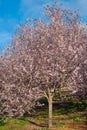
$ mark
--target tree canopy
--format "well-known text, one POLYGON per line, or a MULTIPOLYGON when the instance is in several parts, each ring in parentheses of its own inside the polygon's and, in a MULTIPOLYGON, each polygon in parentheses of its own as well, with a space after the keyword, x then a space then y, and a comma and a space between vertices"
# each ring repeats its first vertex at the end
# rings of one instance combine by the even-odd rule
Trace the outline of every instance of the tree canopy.
POLYGON ((45 23, 41 20, 38 20, 34 25, 33 23, 31 27, 26 23, 25 25, 21 25, 14 38, 11 47, 8 47, 8 48, 5 53, 5 56, 0 58, 0 85, 1 91, 0 95, 2 103, 3 108, 2 106, 1 112, 6 113, 4 112, 9 113, 10 116, 19 115, 23 115, 26 111, 28 112, 35 106, 36 102, 41 96, 45 96, 47 98, 49 105, 49 127, 53 126, 52 125, 52 104, 53 96, 57 93, 61 99, 61 91, 67 91, 71 94, 75 94, 80 95, 78 94, 82 91, 84 96, 86 95, 87 91, 85 91, 87 88, 87 36, 87 32, 85 31, 85 27, 81 27, 80 24, 79 17, 77 13, 70 10, 63 10, 57 6, 49 7, 49 5, 46 9, 48 17, 50 18, 50 22, 49 24, 45 23))

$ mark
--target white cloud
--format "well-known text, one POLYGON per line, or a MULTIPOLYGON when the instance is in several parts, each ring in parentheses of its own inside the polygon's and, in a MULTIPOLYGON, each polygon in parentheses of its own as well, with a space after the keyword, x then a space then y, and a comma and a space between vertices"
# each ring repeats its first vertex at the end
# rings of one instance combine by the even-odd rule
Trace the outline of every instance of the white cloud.
POLYGON ((27 18, 41 18, 39 17, 43 18, 44 16, 44 7, 48 4, 53 3, 54 0, 34 0, 36 1, 32 0, 21 0, 20 10, 19 10, 22 15, 24 18, 24 19, 27 18))
POLYGON ((8 44, 9 42, 10 44, 11 38, 11 34, 8 32, 0 32, 0 48, 5 48, 8 44))
MULTIPOLYGON (((21 0, 20 11, 21 14, 23 15, 24 19, 28 17, 31 18, 36 16, 37 18, 37 16, 42 18, 43 16, 44 18, 44 6, 48 4, 52 4, 55 0, 21 0)), ((63 8, 66 8, 74 10, 79 10, 83 18, 84 16, 86 20, 87 14, 87 0, 56 0, 57 2, 62 3, 63 3, 63 8)))
POLYGON ((79 8, 79 9, 82 13, 82 15, 87 16, 87 0, 78 0, 77 5, 79 8))
MULTIPOLYGON (((68 1, 64 0, 57 0, 61 3, 63 3, 63 7, 66 8, 71 9, 77 11, 75 10, 79 10, 80 13, 82 17, 86 17, 87 17, 87 0, 66 0, 68 1)), ((86 19, 87 19, 87 18, 86 18, 86 19)))

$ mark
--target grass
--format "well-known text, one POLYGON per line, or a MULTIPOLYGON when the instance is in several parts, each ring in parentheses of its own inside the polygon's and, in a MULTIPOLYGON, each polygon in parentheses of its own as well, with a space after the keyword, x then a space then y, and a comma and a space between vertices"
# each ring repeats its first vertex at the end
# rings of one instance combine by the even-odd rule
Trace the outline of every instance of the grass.
POLYGON ((18 119, 11 118, 7 120, 8 121, 4 123, 6 124, 0 126, 0 130, 14 130, 18 129, 22 130, 22 126, 23 127, 30 124, 28 123, 30 122, 22 120, 18 119))
POLYGON ((11 118, 6 121, 6 122, 1 124, 0 129, 1 130, 87 130, 87 104, 85 103, 79 103, 67 102, 69 103, 55 104, 54 103, 53 116, 53 127, 54 128, 50 129, 47 128, 48 124, 48 117, 47 112, 48 114, 47 107, 47 103, 46 105, 42 107, 37 107, 35 110, 37 111, 31 115, 33 116, 26 115, 19 119, 17 119, 11 118))

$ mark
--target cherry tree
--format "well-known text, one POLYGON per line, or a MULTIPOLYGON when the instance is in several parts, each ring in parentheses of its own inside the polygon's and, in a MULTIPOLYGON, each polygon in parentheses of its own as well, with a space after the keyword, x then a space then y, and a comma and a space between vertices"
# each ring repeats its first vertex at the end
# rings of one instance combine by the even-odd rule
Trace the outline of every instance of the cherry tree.
MULTIPOLYGON (((79 17, 77 13, 70 10, 63 10, 57 6, 49 7, 49 5, 46 9, 48 17, 50 18, 50 22, 49 24, 45 23, 40 20, 38 20, 36 24, 32 24, 31 28, 27 23, 26 25, 22 25, 16 34, 14 39, 13 40, 12 44, 5 53, 5 56, 2 63, 3 63, 3 67, 1 69, 2 73, 1 76, 2 82, 3 80, 2 94, 0 94, 1 98, 5 100, 4 105, 5 110, 9 112, 10 110, 10 116, 11 114, 22 115, 26 111, 30 111, 33 106, 35 106, 36 101, 41 97, 44 96, 47 98, 49 109, 49 127, 52 127, 52 106, 53 98, 56 92, 58 94, 61 99, 62 97, 62 91, 67 91, 71 94, 78 91, 79 88, 77 84, 77 76, 79 73, 79 69, 83 73, 82 69, 80 69, 81 65, 82 65, 83 61, 81 57, 85 57, 83 55, 85 45, 87 48, 87 37, 85 32, 84 34, 84 29, 79 27, 79 17)), ((85 54, 84 53, 86 59, 86 52, 85 54)))
POLYGON ((22 51, 22 53, 20 52, 13 55, 12 52, 13 54, 12 50, 7 50, 6 53, 6 55, 0 59, 0 92, 0 100, 1 106, 0 111, 0 115, 7 117, 15 117, 24 116, 22 115, 26 112, 30 114, 31 114, 33 108, 37 105, 39 105, 37 101, 40 97, 39 91, 38 88, 30 88, 29 86, 30 84, 27 85, 28 80, 26 79, 30 78, 30 74, 28 69, 31 62, 30 63, 30 59, 28 55, 26 57, 22 51), (23 62, 23 60, 26 61, 26 62, 23 62), (29 59, 28 60, 28 61, 25 60, 29 59), (20 55, 18 54, 21 53, 20 55), (27 66, 27 71, 26 69, 27 66), (27 64, 25 63, 27 62, 27 64))
POLYGON ((78 88, 78 90, 76 94, 76 96, 77 96, 81 99, 87 99, 87 25, 81 27, 83 28, 85 35, 83 37, 84 41, 83 39, 83 51, 81 51, 80 60, 80 64, 78 70, 78 72, 76 76, 78 88))
POLYGON ((84 30, 79 27, 79 19, 78 14, 71 12, 73 11, 67 10, 62 10, 59 8, 54 7, 50 8, 48 6, 47 11, 47 13, 50 18, 50 24, 48 25, 39 20, 38 24, 39 25, 34 27, 35 33, 35 42, 36 44, 33 50, 34 61, 35 69, 35 84, 37 84, 42 92, 42 96, 43 94, 47 99, 49 107, 49 127, 52 127, 52 104, 53 98, 56 92, 62 99, 62 91, 67 91, 71 94, 76 93, 78 90, 76 76, 80 67, 81 57, 82 53, 84 50, 84 46, 86 46, 87 44, 87 38, 85 32, 84 34, 84 30))

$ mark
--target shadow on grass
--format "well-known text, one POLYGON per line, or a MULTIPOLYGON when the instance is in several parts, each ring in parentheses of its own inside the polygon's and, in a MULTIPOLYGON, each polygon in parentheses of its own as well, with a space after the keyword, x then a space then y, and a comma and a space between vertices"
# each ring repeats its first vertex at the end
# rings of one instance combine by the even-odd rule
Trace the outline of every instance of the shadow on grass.
POLYGON ((45 128, 47 126, 45 125, 39 124, 33 121, 29 120, 28 119, 29 123, 30 123, 36 126, 45 128))
POLYGON ((57 109, 61 112, 61 114, 73 113, 74 112, 83 111, 87 110, 87 103, 83 102, 79 103, 78 101, 78 103, 68 102, 64 102, 60 103, 54 103, 53 106, 54 110, 58 110, 57 109))

